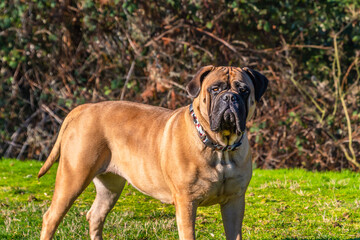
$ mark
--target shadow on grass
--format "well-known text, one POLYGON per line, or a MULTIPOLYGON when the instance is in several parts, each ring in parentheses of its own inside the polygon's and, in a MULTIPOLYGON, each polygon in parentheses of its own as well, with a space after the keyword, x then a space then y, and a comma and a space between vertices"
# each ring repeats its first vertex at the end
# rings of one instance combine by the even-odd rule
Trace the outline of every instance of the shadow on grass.
POLYGON ((24 238, 24 236, 19 234, 14 235, 10 234, 6 234, 0 233, 0 239, 13 239, 18 240, 16 239, 23 240, 24 238))
MULTIPOLYGON (((315 238, 315 240, 337 240, 341 238, 339 238, 315 238)), ((282 240, 308 240, 305 238, 285 238, 282 240)), ((350 239, 346 239, 349 240, 360 240, 360 238, 348 238, 350 239)))

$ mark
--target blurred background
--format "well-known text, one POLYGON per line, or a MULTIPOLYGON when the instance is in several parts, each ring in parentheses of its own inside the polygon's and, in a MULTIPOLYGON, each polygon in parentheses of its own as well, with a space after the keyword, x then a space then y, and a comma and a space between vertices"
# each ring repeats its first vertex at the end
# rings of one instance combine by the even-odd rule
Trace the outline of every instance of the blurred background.
POLYGON ((258 168, 281 168, 298 167, 314 170, 360 169, 360 60, 360 4, 359 0, 285 1, 259 1, 255 0, 229 1, 189 1, 167 0, 160 1, 128 0, 77 1, 67 0, 2 0, 0 4, 0 156, 13 158, 45 160, 51 149, 62 121, 72 108, 84 103, 111 100, 129 100, 174 109, 192 102, 185 90, 186 84, 200 67, 209 64, 218 65, 247 66, 263 73, 270 81, 268 90, 258 106, 254 120, 248 124, 249 136, 253 149, 253 159, 258 168))

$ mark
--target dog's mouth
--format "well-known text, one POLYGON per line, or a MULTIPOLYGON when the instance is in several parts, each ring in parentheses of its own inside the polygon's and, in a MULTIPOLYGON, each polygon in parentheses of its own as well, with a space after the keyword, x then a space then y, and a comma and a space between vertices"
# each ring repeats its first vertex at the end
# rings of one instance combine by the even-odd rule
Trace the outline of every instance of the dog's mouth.
POLYGON ((240 136, 245 130, 246 124, 245 125, 246 117, 246 109, 245 105, 242 100, 237 101, 233 102, 225 102, 220 100, 214 102, 214 105, 212 109, 211 114, 209 114, 210 120, 210 126, 212 131, 217 132, 222 132, 226 135, 234 134, 235 133, 240 136))
POLYGON ((222 118, 220 122, 219 129, 221 131, 226 131, 235 132, 236 130, 236 117, 235 117, 237 114, 233 112, 231 112, 233 111, 229 108, 224 111, 222 118))

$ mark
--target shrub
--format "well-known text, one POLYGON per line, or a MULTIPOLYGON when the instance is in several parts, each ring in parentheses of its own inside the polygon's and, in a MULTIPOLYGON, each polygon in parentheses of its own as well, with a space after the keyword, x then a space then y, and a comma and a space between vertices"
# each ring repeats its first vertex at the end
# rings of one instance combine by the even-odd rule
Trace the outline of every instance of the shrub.
POLYGON ((1 58, 0 85, 0 154, 10 157, 43 159, 48 155, 63 117, 75 106, 87 102, 124 99, 173 108, 190 103, 184 88, 194 72, 201 66, 209 64, 220 65, 248 66, 263 72, 270 79, 270 88, 257 111, 257 118, 249 125, 255 160, 259 167, 272 168, 297 166, 312 169, 326 169, 357 168, 360 149, 359 110, 359 51, 360 47, 359 2, 354 0, 344 1, 284 1, 277 3, 265 1, 200 1, 182 2, 177 0, 155 1, 124 1, 90 0, 74 1, 36 0, 30 1, 6 0, 0 3, 0 54, 1 58))

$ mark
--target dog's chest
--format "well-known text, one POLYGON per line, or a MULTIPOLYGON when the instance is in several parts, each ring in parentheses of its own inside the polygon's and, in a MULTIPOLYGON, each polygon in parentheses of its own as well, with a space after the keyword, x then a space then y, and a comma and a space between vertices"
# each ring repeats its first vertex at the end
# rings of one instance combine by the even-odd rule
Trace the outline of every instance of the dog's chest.
POLYGON ((214 170, 216 170, 219 174, 220 178, 226 180, 226 179, 230 179, 236 177, 239 173, 239 169, 237 165, 237 159, 235 159, 227 152, 223 152, 225 153, 220 153, 214 158, 213 162, 214 166, 214 170))
POLYGON ((244 158, 239 156, 236 158, 227 152, 222 153, 214 157, 208 169, 207 176, 204 176, 205 182, 203 186, 206 191, 200 205, 211 205, 217 203, 226 202, 230 198, 236 195, 241 195, 245 193, 248 184, 251 177, 251 162, 250 165, 246 163, 244 158))

